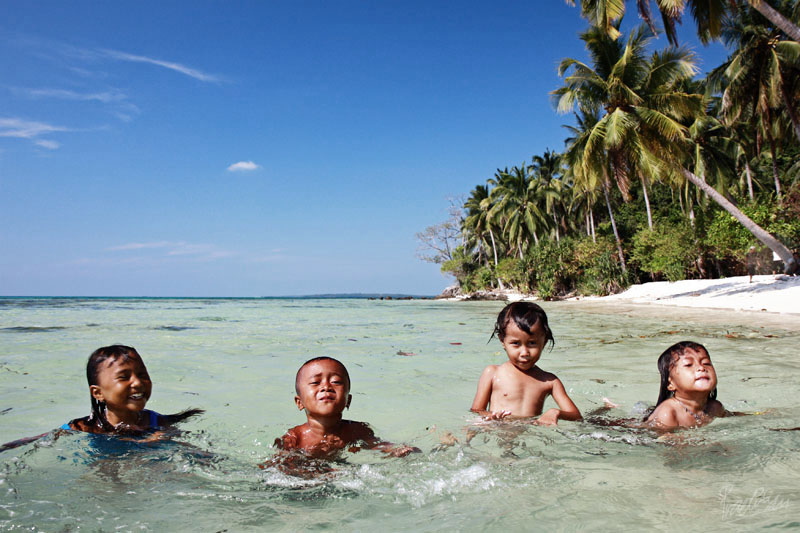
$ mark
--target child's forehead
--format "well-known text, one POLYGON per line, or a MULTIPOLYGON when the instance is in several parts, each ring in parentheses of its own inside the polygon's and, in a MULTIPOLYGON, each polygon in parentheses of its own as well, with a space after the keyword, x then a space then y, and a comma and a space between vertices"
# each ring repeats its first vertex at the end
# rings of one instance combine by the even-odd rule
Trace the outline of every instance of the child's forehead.
POLYGON ((330 359, 321 359, 319 360, 313 361, 304 365, 300 371, 301 375, 314 375, 324 373, 333 373, 342 375, 346 375, 347 372, 343 364, 330 359))
POLYGON ((710 355, 706 351, 702 349, 696 349, 686 347, 681 353, 676 354, 675 361, 679 360, 683 358, 709 358, 710 360, 710 355))
MULTIPOLYGON (((529 334, 512 319, 507 324, 505 328, 505 335, 520 334, 528 335, 529 334)), ((537 321, 530 326, 530 334, 535 334, 544 331, 541 320, 535 320, 537 321)))
POLYGON ((102 362, 100 366, 100 370, 109 370, 113 371, 128 368, 146 368, 142 360, 142 359, 132 354, 121 356, 114 358, 109 358, 102 362))

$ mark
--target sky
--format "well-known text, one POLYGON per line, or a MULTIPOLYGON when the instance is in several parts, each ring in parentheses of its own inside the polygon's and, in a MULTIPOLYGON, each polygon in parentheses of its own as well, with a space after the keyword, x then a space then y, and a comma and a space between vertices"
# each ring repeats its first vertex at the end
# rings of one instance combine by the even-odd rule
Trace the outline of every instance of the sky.
MULTIPOLYGON (((279 296, 332 293, 400 293, 432 296, 453 282, 435 265, 418 260, 416 233, 447 218, 448 200, 465 196, 501 168, 520 165, 548 149, 561 150, 571 116, 556 114, 549 93, 561 85, 556 66, 564 57, 587 58, 578 35, 588 24, 562 0, 490 2, 244 1, 113 2, 10 0, 0 3, 0 296, 279 296)), ((725 59, 722 46, 700 47, 689 19, 680 32, 681 43, 694 49, 705 72, 725 59)), ((634 4, 629 3, 625 26, 638 24, 634 4)), ((663 35, 654 44, 660 48, 668 45, 663 35)))

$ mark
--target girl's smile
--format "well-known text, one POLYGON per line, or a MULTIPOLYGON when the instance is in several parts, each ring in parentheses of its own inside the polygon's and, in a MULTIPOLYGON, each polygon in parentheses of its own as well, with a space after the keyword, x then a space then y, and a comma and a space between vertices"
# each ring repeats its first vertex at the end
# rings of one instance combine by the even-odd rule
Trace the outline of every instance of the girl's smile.
POLYGON ((115 425, 124 422, 130 424, 138 424, 140 415, 150 397, 152 389, 152 383, 146 368, 142 360, 136 357, 121 357, 110 361, 102 367, 97 375, 97 385, 90 386, 90 392, 97 401, 106 403, 106 416, 109 423, 115 425))

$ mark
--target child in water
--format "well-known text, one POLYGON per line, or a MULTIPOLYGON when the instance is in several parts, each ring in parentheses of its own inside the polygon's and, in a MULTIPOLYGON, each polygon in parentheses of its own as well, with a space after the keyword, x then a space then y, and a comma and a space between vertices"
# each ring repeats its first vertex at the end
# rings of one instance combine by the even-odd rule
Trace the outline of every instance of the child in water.
MULTIPOLYGON (((342 363, 330 357, 318 357, 305 362, 299 369, 296 375, 295 386, 296 391, 295 402, 298 408, 306 412, 307 422, 291 429, 281 438, 276 439, 275 444, 278 448, 285 450, 300 450, 310 457, 317 458, 331 458, 347 446, 363 443, 366 448, 380 450, 390 455, 401 457, 413 452, 420 452, 419 448, 403 445, 397 446, 376 437, 370 427, 365 423, 342 419, 342 413, 351 403, 349 374, 342 363)), ((349 451, 358 451, 358 446, 351 446, 349 451)))
POLYGON ((121 345, 113 345, 96 349, 91 355, 87 364, 87 378, 89 386, 91 405, 91 414, 86 417, 75 419, 64 425, 60 429, 107 434, 132 433, 156 430, 184 420, 192 416, 203 413, 201 409, 189 409, 173 415, 162 415, 144 408, 152 392, 152 383, 142 358, 134 348, 121 345))
POLYGON ((689 341, 682 341, 670 347, 660 355, 657 363, 661 378, 659 396, 655 409, 646 419, 647 423, 655 427, 669 429, 679 427, 696 427, 709 423, 713 418, 728 415, 721 403, 716 400, 717 377, 707 349, 700 344, 689 341))
POLYGON ((539 305, 529 302, 517 302, 508 305, 499 313, 493 334, 498 336, 509 359, 504 364, 487 366, 481 375, 471 410, 490 420, 503 419, 509 417, 539 417, 534 423, 544 425, 556 425, 558 420, 581 420, 581 414, 566 392, 562 383, 556 376, 541 369, 536 365, 547 342, 555 343, 545 312, 539 305), (558 406, 542 413, 545 398, 551 395, 558 406))

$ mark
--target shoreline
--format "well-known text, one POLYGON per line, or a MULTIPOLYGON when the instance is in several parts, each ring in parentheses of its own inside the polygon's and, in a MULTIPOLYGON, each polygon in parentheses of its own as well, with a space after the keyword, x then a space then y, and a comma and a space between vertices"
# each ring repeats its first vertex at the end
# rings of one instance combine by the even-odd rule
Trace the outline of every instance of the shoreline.
MULTIPOLYGON (((648 304, 678 307, 776 313, 781 314, 800 315, 800 277, 781 275, 756 275, 750 284, 748 276, 742 276, 717 279, 684 280, 676 282, 651 282, 632 286, 620 293, 607 296, 574 296, 565 298, 561 301, 592 302, 610 304, 648 304)), ((514 291, 480 291, 476 293, 447 298, 442 298, 451 301, 494 300, 504 300, 510 302, 523 300, 532 301, 541 300, 535 295, 519 293, 514 291)))

